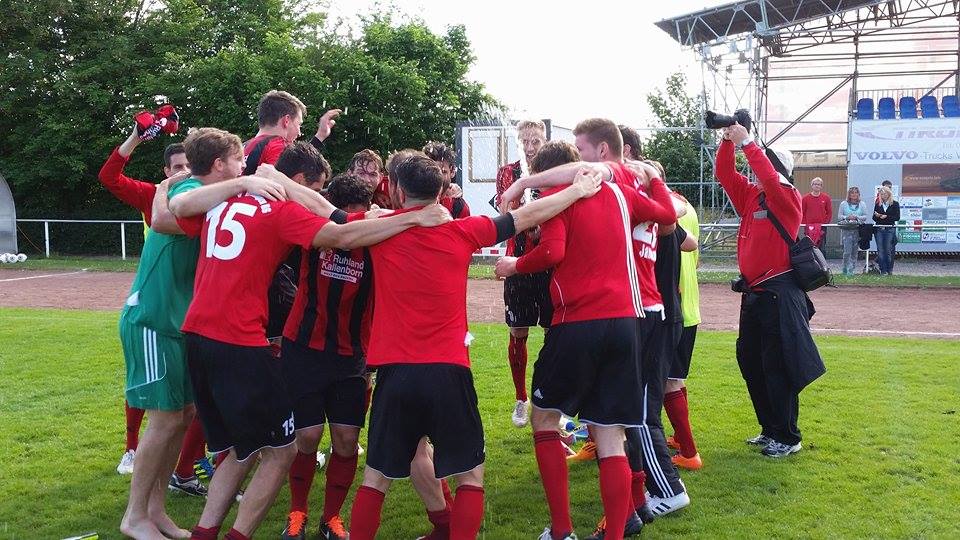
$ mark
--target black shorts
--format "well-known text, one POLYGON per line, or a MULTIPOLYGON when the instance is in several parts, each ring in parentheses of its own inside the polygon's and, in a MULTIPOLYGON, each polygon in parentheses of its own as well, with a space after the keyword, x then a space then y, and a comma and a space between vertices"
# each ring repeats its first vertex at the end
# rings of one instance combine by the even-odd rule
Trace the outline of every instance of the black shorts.
POLYGON ((367 383, 365 360, 363 356, 346 356, 316 350, 284 338, 281 349, 282 371, 293 405, 297 430, 321 425, 325 423, 351 426, 363 428, 365 419, 364 401, 367 383))
POLYGON ((198 413, 210 451, 216 453, 234 448, 238 460, 243 461, 264 447, 282 447, 293 443, 295 427, 293 410, 282 375, 280 362, 271 355, 269 347, 237 346, 186 332, 187 359, 198 413))
POLYGON ((434 448, 435 477, 442 478, 472 470, 484 462, 485 456, 483 429, 471 372, 468 368, 452 364, 391 364, 378 367, 376 387, 373 394, 368 439, 367 466, 392 479, 410 477, 410 465, 422 436, 428 436, 434 448))
POLYGON ((539 325, 544 328, 549 328, 553 314, 553 307, 549 289, 551 271, 532 274, 516 274, 505 279, 504 286, 505 321, 510 328, 518 328, 531 327, 539 325))
POLYGON ((565 323, 554 326, 546 333, 544 345, 535 364, 532 382, 532 404, 539 408, 559 411, 568 416, 578 416, 582 422, 600 425, 640 426, 643 422, 642 381, 640 367, 639 323, 641 319, 629 317, 565 323))
POLYGON ((696 338, 697 328, 696 324, 691 326, 683 327, 680 336, 675 352, 674 359, 669 374, 668 378, 672 379, 683 380, 688 377, 696 338))

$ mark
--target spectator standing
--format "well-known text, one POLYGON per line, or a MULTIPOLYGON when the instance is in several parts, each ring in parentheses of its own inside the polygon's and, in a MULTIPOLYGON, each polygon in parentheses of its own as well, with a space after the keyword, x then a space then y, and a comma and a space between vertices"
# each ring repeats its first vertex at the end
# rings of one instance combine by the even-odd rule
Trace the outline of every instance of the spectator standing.
POLYGON ((844 275, 853 275, 857 259, 858 246, 860 237, 859 229, 866 221, 868 217, 866 203, 862 202, 858 186, 849 187, 847 198, 840 204, 838 214, 839 226, 841 230, 841 243, 843 250, 843 265, 842 270, 844 275))
POLYGON ((894 198, 891 188, 885 185, 880 188, 877 201, 874 208, 873 217, 876 226, 875 235, 878 253, 878 263, 881 275, 888 275, 892 274, 895 252, 896 224, 900 219, 900 208, 898 203, 894 198))
POLYGON ((833 213, 831 196, 823 190, 823 180, 819 177, 812 179, 810 185, 811 191, 802 197, 802 222, 805 227, 807 236, 816 244, 818 248, 823 249, 824 242, 826 235, 822 227, 823 225, 831 222, 833 213))

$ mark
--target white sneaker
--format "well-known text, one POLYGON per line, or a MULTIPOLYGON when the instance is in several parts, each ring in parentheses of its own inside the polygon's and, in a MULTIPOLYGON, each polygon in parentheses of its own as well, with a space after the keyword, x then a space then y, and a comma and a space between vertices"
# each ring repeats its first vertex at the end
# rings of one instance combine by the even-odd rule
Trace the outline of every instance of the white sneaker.
POLYGON ((661 498, 653 496, 648 497, 646 505, 649 510, 656 516, 661 516, 689 506, 690 502, 689 496, 685 491, 668 498, 661 498))
POLYGON ((528 422, 528 402, 517 400, 512 416, 513 424, 518 428, 526 426, 528 422))
POLYGON ((317 468, 318 470, 323 469, 326 463, 326 454, 322 452, 318 452, 317 455, 317 468))
POLYGON ((116 469, 118 474, 124 475, 127 474, 132 474, 135 460, 135 450, 130 449, 124 453, 116 469))
MULTIPOLYGON (((553 540, 552 532, 550 527, 546 527, 537 540, 553 540)), ((563 540, 579 540, 574 532, 570 532, 568 535, 563 538, 563 540)))

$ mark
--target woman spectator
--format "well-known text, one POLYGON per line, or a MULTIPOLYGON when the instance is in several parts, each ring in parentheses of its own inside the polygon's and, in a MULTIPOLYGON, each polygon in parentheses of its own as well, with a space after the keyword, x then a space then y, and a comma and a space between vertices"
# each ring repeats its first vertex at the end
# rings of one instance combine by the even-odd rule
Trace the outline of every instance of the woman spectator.
POLYGON ((898 202, 894 200, 892 190, 886 186, 880 187, 879 200, 875 205, 873 216, 876 226, 875 237, 877 241, 878 257, 878 263, 881 275, 891 275, 894 261, 896 231, 894 226, 900 219, 900 210, 898 202))
POLYGON ((856 264, 859 239, 859 226, 865 223, 868 217, 867 204, 861 201, 859 187, 849 187, 847 199, 840 204, 838 213, 839 225, 841 232, 841 243, 843 250, 843 274, 852 276, 856 264))

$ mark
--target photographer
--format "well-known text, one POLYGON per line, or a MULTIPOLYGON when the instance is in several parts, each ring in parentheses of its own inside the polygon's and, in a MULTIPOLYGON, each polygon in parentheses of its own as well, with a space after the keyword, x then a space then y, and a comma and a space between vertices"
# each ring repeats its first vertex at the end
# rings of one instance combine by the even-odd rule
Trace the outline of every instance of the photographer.
POLYGON ((716 176, 741 218, 738 234, 737 257, 741 277, 734 285, 734 290, 742 293, 737 354, 738 363, 753 404, 762 432, 746 443, 763 447, 760 453, 771 458, 783 457, 801 450, 801 435, 797 423, 799 408, 798 392, 826 371, 809 330, 808 322, 814 311, 812 303, 794 279, 788 246, 768 217, 772 213, 787 230, 794 234, 798 231, 801 219, 800 193, 786 180, 793 162, 785 156, 777 161, 789 163, 779 171, 751 137, 747 128, 735 123, 723 129, 723 139, 716 156, 716 176), (735 168, 735 144, 739 144, 758 179, 758 184, 752 184, 735 168))

